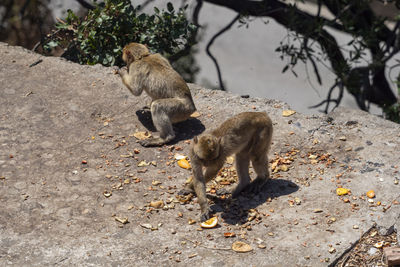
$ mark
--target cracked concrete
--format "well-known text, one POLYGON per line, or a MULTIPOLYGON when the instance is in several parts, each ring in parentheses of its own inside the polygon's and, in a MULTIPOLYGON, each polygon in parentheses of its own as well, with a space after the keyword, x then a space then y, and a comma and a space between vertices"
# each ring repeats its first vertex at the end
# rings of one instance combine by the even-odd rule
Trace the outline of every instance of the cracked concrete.
POLYGON ((289 117, 282 117, 282 111, 290 108, 287 104, 272 100, 257 98, 245 99, 225 92, 209 90, 190 85, 200 117, 176 125, 177 139, 173 144, 159 148, 141 148, 132 133, 152 128, 148 112, 141 109, 148 100, 146 96, 132 97, 111 69, 100 66, 82 66, 58 58, 44 57, 21 48, 0 43, 0 202, 0 265, 29 266, 61 265, 96 266, 152 266, 156 265, 233 266, 249 265, 264 266, 325 266, 332 264, 376 223, 382 234, 396 229, 399 222, 399 185, 394 182, 399 178, 400 146, 400 126, 358 110, 339 108, 330 114, 308 116, 297 113, 289 117), (200 231, 198 223, 188 224, 189 219, 198 220, 199 211, 197 202, 182 205, 174 197, 191 173, 177 166, 173 157, 175 153, 187 155, 190 140, 196 135, 219 124, 230 116, 243 111, 266 111, 274 122, 275 127, 270 160, 290 158, 287 171, 274 172, 272 178, 261 194, 253 196, 240 196, 238 200, 223 199, 210 192, 210 200, 219 220, 218 228, 200 231), (233 242, 239 240, 249 243, 254 250, 247 253, 236 253, 230 249, 233 242), (171 206, 159 210, 149 208, 148 204, 154 200, 162 200, 171 206), (338 197, 335 190, 339 185, 351 190, 351 195, 338 197), (371 204, 364 194, 371 189, 377 193, 371 204), (128 218, 129 224, 120 224, 114 217, 128 218), (141 167, 136 166, 142 161, 156 163, 141 167), (234 232, 237 237, 225 238, 225 232, 234 232), (111 192, 112 196, 106 198, 103 192, 111 192), (153 230, 142 226, 152 225, 153 230))

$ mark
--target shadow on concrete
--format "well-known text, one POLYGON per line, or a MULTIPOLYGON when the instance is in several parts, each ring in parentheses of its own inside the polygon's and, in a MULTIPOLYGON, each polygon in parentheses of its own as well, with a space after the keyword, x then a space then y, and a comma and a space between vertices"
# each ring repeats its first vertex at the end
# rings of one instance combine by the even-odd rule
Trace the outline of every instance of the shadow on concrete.
POLYGON ((211 209, 216 212, 222 212, 221 216, 226 223, 233 225, 246 223, 248 221, 249 209, 253 209, 266 202, 270 197, 271 199, 290 194, 297 191, 299 188, 296 184, 288 180, 280 179, 270 179, 263 187, 260 193, 255 195, 244 192, 239 196, 235 199, 230 198, 222 199, 217 196, 208 194, 207 196, 215 202, 211 205, 211 209))
MULTIPOLYGON (((173 125, 176 136, 174 140, 167 144, 172 145, 178 143, 179 141, 191 139, 195 136, 201 134, 205 130, 205 126, 201 122, 201 121, 196 118, 191 118, 185 121, 177 123, 173 125)), ((150 109, 145 108, 136 111, 136 116, 137 114, 138 119, 148 131, 155 132, 157 131, 152 121, 150 109)))

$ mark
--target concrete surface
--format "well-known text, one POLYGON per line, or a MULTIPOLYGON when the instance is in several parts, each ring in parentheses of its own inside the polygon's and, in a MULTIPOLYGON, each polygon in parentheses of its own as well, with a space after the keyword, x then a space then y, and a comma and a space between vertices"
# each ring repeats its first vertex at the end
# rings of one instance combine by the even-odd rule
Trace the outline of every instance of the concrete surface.
POLYGON ((47 58, 20 48, 0 44, 0 266, 74 266, 244 266, 326 266, 331 264, 377 222, 382 231, 393 230, 399 214, 399 186, 393 181, 399 178, 398 167, 400 160, 399 144, 400 130, 398 125, 360 111, 341 108, 328 115, 308 116, 297 113, 289 117, 282 117, 282 111, 288 109, 288 105, 277 101, 258 98, 245 99, 228 93, 213 91, 191 85, 194 100, 201 116, 177 125, 178 136, 177 143, 159 148, 141 148, 132 133, 150 128, 148 113, 140 111, 149 98, 131 96, 111 69, 98 66, 82 66, 57 58, 47 58), (270 159, 288 156, 292 160, 287 171, 276 172, 261 194, 254 196, 242 196, 236 201, 221 198, 210 192, 210 200, 220 222, 217 228, 200 231, 198 222, 189 225, 189 219, 198 220, 199 214, 198 203, 192 202, 182 206, 175 196, 191 173, 179 167, 174 159, 176 152, 187 156, 190 139, 197 134, 220 123, 231 115, 248 110, 268 112, 275 123, 275 129, 270 159), (238 253, 231 250, 232 243, 239 240, 248 243, 254 249, 247 253, 238 253), (153 199, 170 202, 165 209, 153 209, 148 206, 153 199), (335 192, 339 184, 351 190, 351 196, 338 197, 335 192), (372 189, 377 194, 373 204, 368 202, 365 193, 372 189), (129 224, 117 222, 116 218, 128 218, 129 224), (233 232, 237 237, 225 238, 225 232, 233 232), (138 168, 142 161, 155 163, 138 168), (113 192, 109 198, 105 197, 104 192, 113 192))

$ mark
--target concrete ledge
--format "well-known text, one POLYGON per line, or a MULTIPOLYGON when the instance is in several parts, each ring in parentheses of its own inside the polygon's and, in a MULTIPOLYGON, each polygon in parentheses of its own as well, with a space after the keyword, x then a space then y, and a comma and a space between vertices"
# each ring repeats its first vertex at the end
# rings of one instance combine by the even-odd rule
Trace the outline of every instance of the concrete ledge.
MULTIPOLYGON (((377 223, 383 233, 394 230, 393 226, 399 219, 399 186, 393 181, 399 179, 400 145, 400 129, 398 125, 361 111, 339 108, 329 115, 309 116, 297 113, 289 117, 282 117, 282 111, 289 108, 287 104, 272 100, 256 98, 245 99, 225 92, 209 90, 190 84, 194 99, 201 116, 177 125, 178 137, 176 143, 162 148, 141 148, 131 134, 151 127, 148 115, 140 111, 149 98, 131 96, 111 69, 100 66, 83 66, 58 58, 44 57, 21 48, 0 43, 0 209, 0 265, 33 266, 57 265, 68 266, 152 265, 241 266, 325 266, 332 262, 357 241, 362 234, 377 223), (198 224, 188 224, 189 219, 199 219, 198 203, 193 202, 186 205, 175 203, 175 194, 191 174, 188 170, 179 168, 173 159, 174 153, 187 154, 190 139, 204 130, 218 125, 227 118, 242 111, 267 111, 275 123, 271 160, 278 156, 291 158, 288 170, 274 173, 273 178, 262 194, 254 196, 241 196, 238 201, 222 200, 212 194, 210 200, 220 219, 219 228, 198 231, 198 224), (237 239, 252 245, 253 251, 240 255, 229 248, 237 239), (169 210, 152 210, 147 207, 154 199, 172 203, 169 210), (351 190, 351 196, 338 197, 335 192, 338 184, 351 190), (375 190, 376 197, 371 204, 364 195, 369 190, 375 190), (114 217, 128 217, 129 223, 121 225, 114 217), (235 232, 236 238, 224 238, 224 232, 235 232), (156 162, 144 167, 137 166, 140 161, 156 162), (104 197, 104 191, 112 192, 111 197, 104 197), (146 224, 150 224, 155 230, 145 229, 146 224), (257 217, 252 220, 250 215, 255 213, 257 217)), ((266 85, 265 90, 280 90, 266 85)))

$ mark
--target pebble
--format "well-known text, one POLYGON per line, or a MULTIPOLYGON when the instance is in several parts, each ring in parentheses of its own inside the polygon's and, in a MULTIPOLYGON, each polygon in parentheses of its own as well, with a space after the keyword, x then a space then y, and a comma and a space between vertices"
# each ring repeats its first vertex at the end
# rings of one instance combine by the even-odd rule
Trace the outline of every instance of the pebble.
POLYGON ((368 254, 372 256, 373 255, 377 253, 378 251, 378 249, 374 247, 372 247, 368 250, 368 254))

